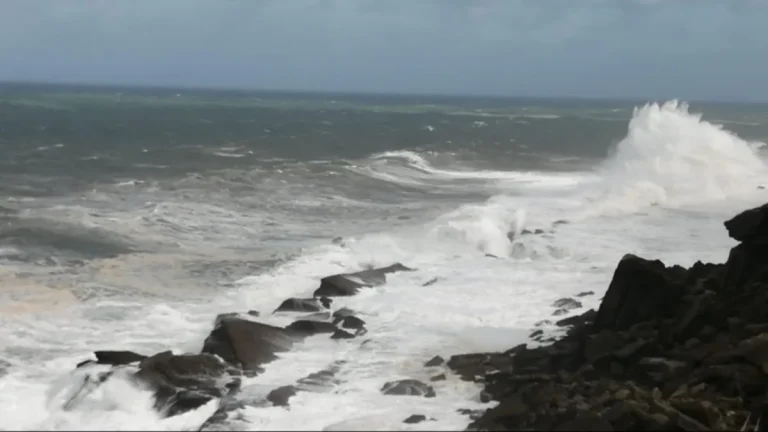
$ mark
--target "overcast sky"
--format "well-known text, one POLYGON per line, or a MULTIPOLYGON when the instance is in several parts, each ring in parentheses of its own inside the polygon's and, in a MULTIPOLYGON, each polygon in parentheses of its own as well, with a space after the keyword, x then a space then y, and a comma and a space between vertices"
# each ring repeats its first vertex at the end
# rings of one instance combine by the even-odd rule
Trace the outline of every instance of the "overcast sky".
POLYGON ((768 101, 768 0, 0 0, 0 80, 250 88, 299 90, 554 96, 667 98, 768 101))

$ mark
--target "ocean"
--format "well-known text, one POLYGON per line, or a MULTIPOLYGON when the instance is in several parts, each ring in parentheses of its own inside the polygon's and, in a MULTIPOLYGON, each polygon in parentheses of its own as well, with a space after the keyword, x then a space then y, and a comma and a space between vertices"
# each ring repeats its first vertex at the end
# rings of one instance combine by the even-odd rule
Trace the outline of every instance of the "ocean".
POLYGON ((340 365, 335 386, 322 392, 300 392, 287 408, 245 403, 222 427, 231 430, 460 430, 471 420, 457 410, 488 408, 479 398, 480 387, 451 375, 435 384, 436 398, 384 396, 378 391, 386 381, 403 378, 427 380, 437 371, 423 366, 432 356, 503 350, 527 341, 536 322, 552 318, 554 300, 589 290, 596 295, 579 298, 585 309, 597 308, 620 258, 628 252, 688 267, 696 261, 724 262, 733 243, 721 223, 742 210, 768 201, 768 171, 762 147, 768 140, 768 106, 667 101, 608 101, 313 94, 60 86, 0 85, 0 429, 9 430, 196 430, 217 407, 209 404, 183 415, 164 419, 154 413, 150 394, 117 379, 102 386, 74 409, 62 410, 61 397, 74 386, 73 367, 99 349, 127 349, 146 354, 167 350, 198 353, 218 313, 258 310, 263 322, 285 326, 297 316, 271 313, 285 298, 310 296, 323 276, 400 262, 417 270, 389 275, 386 283, 333 303, 353 309, 367 322, 368 334, 340 342, 321 335, 309 338, 267 366, 263 374, 245 380, 241 399, 259 401, 270 391, 333 364, 340 365), (401 421, 414 413, 434 419, 413 425, 401 421))

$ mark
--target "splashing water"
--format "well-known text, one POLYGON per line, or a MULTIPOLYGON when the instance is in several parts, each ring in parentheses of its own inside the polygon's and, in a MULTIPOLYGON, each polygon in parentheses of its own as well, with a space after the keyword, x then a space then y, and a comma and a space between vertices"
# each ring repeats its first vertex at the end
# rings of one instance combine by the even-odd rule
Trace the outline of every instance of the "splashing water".
POLYGON ((607 187, 607 192, 592 210, 598 213, 632 213, 649 206, 659 205, 669 207, 677 207, 725 199, 754 190, 759 183, 766 180, 766 165, 757 152, 763 143, 746 141, 719 126, 703 120, 701 115, 689 113, 688 104, 670 101, 660 105, 655 103, 636 108, 629 124, 628 134, 617 146, 615 153, 598 171, 607 187))

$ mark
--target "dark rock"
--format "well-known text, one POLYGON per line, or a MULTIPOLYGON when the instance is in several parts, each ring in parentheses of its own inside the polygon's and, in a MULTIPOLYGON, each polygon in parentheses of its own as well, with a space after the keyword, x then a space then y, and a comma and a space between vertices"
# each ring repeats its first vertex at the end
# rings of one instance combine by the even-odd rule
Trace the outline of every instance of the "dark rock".
POLYGON ((304 337, 322 333, 334 333, 338 330, 336 326, 328 322, 309 320, 298 320, 285 327, 286 330, 300 337, 304 337))
POLYGON ((322 306, 327 309, 331 307, 333 300, 330 298, 324 296, 319 298, 319 301, 322 306))
POLYGON ((355 312, 348 308, 344 307, 334 312, 332 316, 333 320, 333 324, 337 325, 338 324, 346 318, 346 317, 354 315, 355 312))
POLYGON ((410 416, 403 421, 403 423, 412 424, 414 424, 422 422, 426 420, 426 416, 418 414, 415 414, 410 416))
POLYGON ((290 298, 283 301, 280 305, 274 312, 317 312, 322 310, 323 308, 319 301, 313 298, 309 299, 294 298, 290 298))
POLYGON ((412 379, 404 379, 385 383, 380 392, 386 395, 400 395, 421 396, 429 398, 437 396, 434 389, 430 386, 420 381, 412 379))
POLYGON ((276 359, 278 353, 290 350, 294 340, 290 333, 284 329, 253 321, 237 318, 226 318, 221 320, 205 340, 202 352, 217 355, 229 363, 240 367, 250 375, 261 372, 261 366, 276 359))
POLYGON ((430 378, 430 381, 435 382, 439 381, 443 381, 447 379, 447 376, 444 374, 439 374, 430 378))
POLYGON ((558 327, 573 326, 584 325, 593 322, 597 314, 595 310, 591 309, 583 314, 565 318, 560 320, 555 323, 558 327))
POLYGON ((147 386, 155 392, 155 408, 161 413, 170 417, 195 409, 209 402, 215 398, 221 398, 239 389, 241 380, 239 370, 231 367, 215 356, 207 354, 192 354, 174 355, 169 350, 147 358, 141 361, 138 371, 133 375, 137 380, 147 386))
POLYGON ((744 211, 724 223, 726 229, 730 237, 740 242, 745 243, 768 244, 768 203, 762 206, 744 211))
POLYGON ((586 431, 613 431, 614 429, 610 424, 599 416, 592 414, 590 414, 580 416, 575 419, 563 422, 553 429, 555 431, 575 431, 579 430, 586 431))
POLYGON ((332 334, 330 338, 333 339, 351 339, 356 337, 355 335, 341 329, 338 329, 332 334))
POLYGON ((365 322, 361 319, 355 316, 351 315, 343 319, 342 324, 341 322, 341 327, 347 329, 355 329, 355 330, 359 329, 364 328, 365 322))
POLYGON ((249 316, 258 317, 260 316, 260 312, 256 310, 249 310, 247 313, 249 316))
POLYGON ((380 285, 386 283, 386 275, 391 273, 403 271, 410 271, 414 270, 398 263, 386 267, 362 271, 353 273, 332 275, 321 279, 320 287, 314 292, 314 297, 319 297, 323 296, 327 297, 350 296, 356 294, 360 288, 380 285))
POLYGON ((534 339, 543 335, 543 331, 541 330, 534 330, 528 337, 534 339))
POLYGON ((552 306, 559 309, 564 309, 569 310, 579 308, 583 307, 582 306, 581 302, 575 300, 570 298, 562 298, 555 301, 552 306))
POLYGON ((115 366, 131 364, 132 363, 139 362, 148 356, 129 351, 95 351, 94 354, 97 359, 97 363, 102 364, 106 364, 115 366))
POLYGON ((555 310, 552 315, 553 316, 560 316, 564 315, 568 313, 568 309, 561 308, 556 310, 555 310))
POLYGON ((650 261, 630 254, 623 257, 619 263, 614 273, 613 278, 597 313, 593 326, 596 331, 604 329, 625 330, 637 323, 670 316, 676 311, 684 293, 683 287, 673 280, 668 270, 660 260, 650 261))
POLYGON ((551 325, 552 323, 551 321, 547 320, 542 320, 535 323, 534 326, 538 327, 546 325, 551 325))
POLYGON ((275 406, 288 406, 290 398, 297 394, 298 390, 295 386, 291 385, 286 385, 273 390, 267 395, 266 399, 271 402, 275 406))
POLYGON ((445 361, 442 357, 438 356, 436 356, 431 359, 425 363, 424 367, 433 367, 442 365, 445 361))
POLYGON ((582 297, 594 295, 594 292, 592 291, 583 291, 585 292, 581 292, 577 294, 576 293, 576 297, 582 297))

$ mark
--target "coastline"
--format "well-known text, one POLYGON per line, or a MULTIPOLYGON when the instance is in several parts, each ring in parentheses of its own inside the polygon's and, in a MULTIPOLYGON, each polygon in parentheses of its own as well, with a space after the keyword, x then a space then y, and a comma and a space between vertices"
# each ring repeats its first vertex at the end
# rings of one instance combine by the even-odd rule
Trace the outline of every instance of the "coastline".
MULTIPOLYGON (((570 311, 582 307, 579 298, 594 294, 590 291, 556 301, 555 326, 568 330, 563 337, 542 340, 542 331, 535 329, 529 338, 543 344, 531 349, 524 344, 496 353, 460 353, 445 360, 437 356, 426 363, 430 378, 426 380, 382 376, 380 393, 394 397, 436 397, 434 382, 445 380, 449 373, 484 387, 478 396, 482 404, 497 400, 498 405, 484 411, 458 410, 472 421, 466 430, 759 430, 768 403, 768 294, 759 291, 768 275, 762 264, 768 256, 768 204, 743 212, 724 223, 730 237, 738 241, 725 264, 705 264, 698 262, 688 269, 627 254, 620 261, 598 310, 569 316, 570 311)), ((198 430, 221 426, 232 412, 246 406, 290 408, 291 398, 301 392, 332 392, 344 361, 337 361, 290 384, 273 389, 262 398, 242 400, 240 391, 243 380, 265 372, 263 367, 311 336, 329 338, 328 343, 366 344, 367 324, 355 311, 342 306, 343 298, 356 295, 363 288, 385 285, 389 274, 412 271, 408 266, 397 263, 389 266, 323 277, 315 291, 303 298, 288 298, 274 311, 238 311, 219 314, 199 353, 160 352, 152 355, 127 351, 95 351, 95 358, 78 363, 72 374, 78 384, 59 399, 62 410, 74 409, 88 394, 110 379, 123 379, 154 393, 154 408, 161 417, 172 417, 204 407, 212 413, 198 430), (276 313, 291 317, 294 321, 283 328, 260 322, 260 315, 276 313)), ((416 411, 407 418, 395 420, 404 424, 428 422, 432 419, 416 411)))
POLYGON ((566 335, 551 343, 530 349, 524 344, 502 353, 455 354, 446 364, 453 372, 484 386, 481 399, 499 401, 498 405, 484 412, 476 412, 467 430, 762 430, 768 405, 768 292, 763 290, 768 278, 765 259, 768 255, 768 209, 767 205, 742 212, 724 223, 730 237, 740 243, 731 249, 727 262, 720 264, 696 263, 688 269, 626 254, 618 264, 609 287, 598 309, 561 320, 556 324, 567 329, 566 335))

